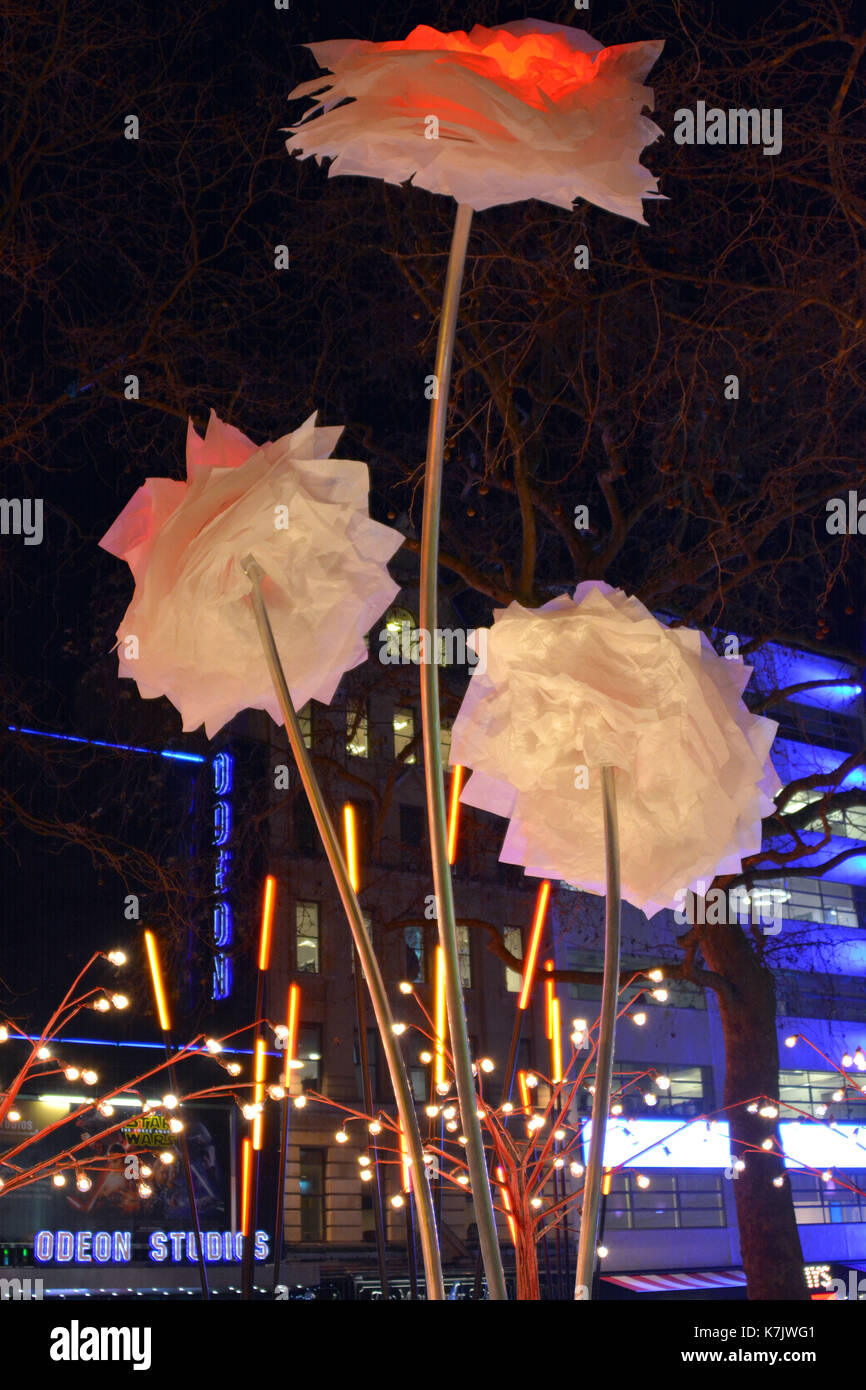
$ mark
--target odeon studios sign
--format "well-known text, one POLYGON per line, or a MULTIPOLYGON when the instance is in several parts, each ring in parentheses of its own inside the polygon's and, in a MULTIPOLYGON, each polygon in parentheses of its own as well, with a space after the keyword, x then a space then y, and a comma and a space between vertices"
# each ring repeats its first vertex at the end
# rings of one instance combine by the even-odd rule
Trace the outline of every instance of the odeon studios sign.
MULTIPOLYGON (((122 1265, 133 1261, 133 1233, 127 1230, 97 1231, 40 1230, 36 1232, 33 1245, 35 1259, 39 1264, 106 1265, 122 1265)), ((195 1232, 153 1230, 147 1235, 147 1256, 152 1263, 195 1264, 199 1258, 195 1232)), ((201 1233, 205 1262, 238 1264, 242 1261, 244 1236, 240 1233, 207 1231, 201 1233)), ((265 1261, 270 1253, 268 1232, 257 1230, 254 1239, 254 1260, 265 1261)))

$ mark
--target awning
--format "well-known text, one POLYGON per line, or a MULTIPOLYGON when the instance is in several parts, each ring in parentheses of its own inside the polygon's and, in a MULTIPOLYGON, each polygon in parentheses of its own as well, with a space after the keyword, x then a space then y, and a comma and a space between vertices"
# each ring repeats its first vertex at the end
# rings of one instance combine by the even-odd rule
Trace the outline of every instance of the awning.
POLYGON ((746 1286, 746 1277, 741 1269, 726 1269, 722 1270, 606 1275, 602 1277, 602 1282, 616 1285, 634 1293, 684 1292, 746 1286))

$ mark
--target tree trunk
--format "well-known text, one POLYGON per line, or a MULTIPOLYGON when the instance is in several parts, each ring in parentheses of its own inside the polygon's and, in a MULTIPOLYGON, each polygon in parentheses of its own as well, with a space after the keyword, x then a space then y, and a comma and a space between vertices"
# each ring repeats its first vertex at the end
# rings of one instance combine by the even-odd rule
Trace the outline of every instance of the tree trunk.
POLYGON ((517 1301, 540 1301, 538 1254, 536 1242, 531 1231, 527 1232, 523 1227, 518 1227, 515 1248, 517 1291, 517 1301))
POLYGON ((773 975, 762 964, 741 927, 734 925, 714 925, 701 928, 700 943, 706 965, 725 980, 727 987, 718 992, 726 1055, 725 1104, 730 1125, 732 1160, 742 1157, 746 1169, 734 1173, 734 1188, 743 1264, 749 1300, 808 1300, 801 1248, 788 1177, 779 1187, 773 1186, 773 1179, 786 1173, 781 1151, 778 1121, 748 1113, 747 1104, 757 1097, 761 1107, 765 1096, 777 1102, 779 1058, 776 1025, 776 999, 773 975), (774 1139, 774 1150, 765 1153, 760 1146, 768 1138, 774 1139), (743 1145, 753 1145, 759 1152, 748 1152, 743 1145))

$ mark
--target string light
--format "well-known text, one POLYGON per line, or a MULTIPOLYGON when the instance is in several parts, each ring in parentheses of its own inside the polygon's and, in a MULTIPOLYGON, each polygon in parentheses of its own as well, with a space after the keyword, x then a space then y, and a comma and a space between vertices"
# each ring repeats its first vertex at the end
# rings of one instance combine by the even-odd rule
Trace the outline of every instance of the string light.
POLYGON ((169 1093, 162 1097, 162 1104, 165 1109, 171 1110, 177 1108, 178 1104, 178 1097, 172 1093, 169 1093))
POLYGON ((657 984, 661 982, 664 978, 664 971, 660 968, 655 968, 648 972, 648 978, 653 982, 657 984))
POLYGON ((400 1192, 392 1196, 390 1201, 391 1206, 397 1209, 404 1207, 404 1197, 400 1192))
POLYGON ((349 1136, 346 1131, 342 1129, 336 1132, 335 1137, 336 1142, 340 1144, 344 1144, 348 1142, 349 1136))
POLYGON ((636 1178, 637 1186, 642 1189, 646 1189, 650 1187, 651 1181, 649 1177, 643 1174, 638 1174, 636 1178))
POLYGON ((92 1186, 92 1181, 86 1174, 79 1174, 76 1179, 76 1187, 82 1193, 90 1190, 92 1186))
POLYGON ((121 966, 125 964, 127 960, 126 953, 118 949, 110 950, 106 955, 106 959, 116 966, 121 966))
POLYGON ((785 1046, 789 1048, 793 1048, 796 1044, 798 1039, 796 1035, 791 1035, 785 1038, 785 1046))
POLYGON ((413 985, 406 981, 400 982, 398 987, 400 992, 404 995, 412 995, 414 992, 413 985))
POLYGON ((402 1022, 396 1022, 392 1024, 392 1031, 395 1036, 401 1036, 405 1033, 407 1025, 402 1022))
POLYGON ((75 1081, 79 1079, 81 1074, 77 1067, 71 1065, 64 1068, 64 1075, 67 1080, 71 1081, 75 1081))
POLYGON ((632 1020, 635 1025, 641 1027, 646 1023, 647 1019, 646 1013, 642 1011, 639 1011, 631 1016, 632 1020))
POLYGON ((382 1128, 380 1122, 376 1121, 372 1121, 368 1126, 369 1133, 373 1135, 380 1135, 382 1128))
POLYGON ((294 1098, 293 1103, 296 1108, 305 1108, 307 1104, 307 1098, 305 1094, 302 1093, 295 1097, 294 1098))
POLYGON ((65 1175, 61 1173, 56 1173, 52 1180, 54 1185, 59 1188, 65 1186, 67 1180, 65 1175))
POLYGON ((129 1000, 126 995, 119 993, 111 994, 111 1002, 116 1009, 121 1010, 127 1008, 129 1004, 129 1000))
POLYGON ((671 1080, 669 1076, 665 1075, 659 1075, 656 1077, 655 1084, 659 1090, 668 1091, 671 1086, 671 1080))
POLYGON ((482 1058, 479 1063, 481 1071, 487 1074, 491 1073, 495 1068, 494 1062, 489 1058, 482 1058))

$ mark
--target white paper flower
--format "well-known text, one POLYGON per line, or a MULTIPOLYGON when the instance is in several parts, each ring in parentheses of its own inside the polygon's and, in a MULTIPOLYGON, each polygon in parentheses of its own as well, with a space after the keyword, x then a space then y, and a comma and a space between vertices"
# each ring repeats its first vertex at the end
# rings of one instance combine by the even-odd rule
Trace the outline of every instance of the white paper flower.
POLYGON ((426 25, 417 26, 404 40, 380 43, 359 40, 333 41, 306 45, 333 76, 302 83, 289 98, 317 95, 316 104, 291 131, 287 149, 302 156, 333 157, 329 175, 358 174, 397 183, 413 178, 416 185, 479 209, 534 198, 570 209, 577 197, 643 223, 642 198, 657 197, 657 181, 639 161, 640 152, 662 133, 641 111, 653 103, 653 92, 641 83, 662 50, 663 41, 644 41, 606 48, 582 30, 529 18, 492 29, 477 25, 469 32, 442 33, 426 25))
POLYGON ((264 571, 263 591, 295 708, 312 698, 329 703, 344 672, 367 659, 364 635, 399 592, 385 565, 404 539, 398 532, 371 519, 368 510, 369 474, 363 462, 329 458, 343 428, 317 428, 315 413, 296 431, 259 447, 212 413, 204 440, 189 426, 187 442, 187 482, 148 478, 100 542, 103 548, 128 561, 136 582, 134 597, 119 628, 119 676, 134 678, 143 698, 167 695, 182 714, 184 731, 204 723, 209 737, 243 708, 265 709, 281 723, 270 674, 261 648, 241 561, 252 552, 264 571))
POLYGON ((683 903, 677 895, 699 881, 740 869, 742 857, 761 849, 761 819, 773 810, 772 798, 781 785, 768 757, 778 724, 750 713, 740 698, 751 671, 740 659, 719 658, 702 632, 664 626, 634 597, 590 581, 534 611, 514 603, 497 613, 487 639, 487 672, 474 674, 452 732, 451 761, 475 769, 461 796, 464 803, 511 818, 500 859, 524 866, 528 874, 562 880, 596 894, 606 891, 600 768, 614 765, 620 834, 623 897, 648 914, 683 903))

